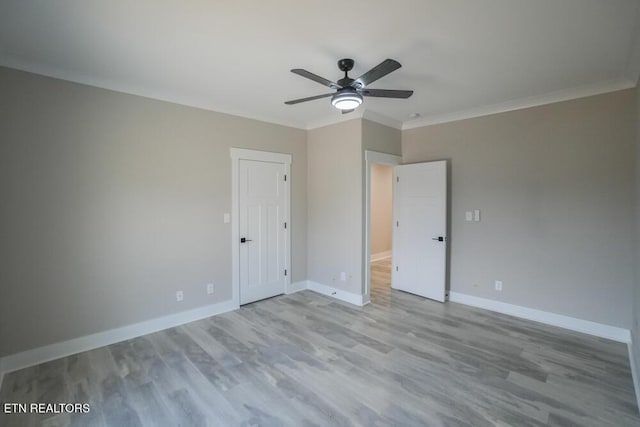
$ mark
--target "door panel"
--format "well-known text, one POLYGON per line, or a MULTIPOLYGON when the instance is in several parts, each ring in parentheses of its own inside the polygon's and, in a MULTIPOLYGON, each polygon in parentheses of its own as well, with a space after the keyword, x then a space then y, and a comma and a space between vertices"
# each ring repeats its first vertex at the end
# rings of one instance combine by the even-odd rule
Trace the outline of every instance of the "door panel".
POLYGON ((392 287, 442 302, 445 300, 446 273, 447 187, 446 161, 432 162, 394 166, 394 213, 395 219, 393 251, 392 287))
POLYGON ((285 169, 284 164, 249 160, 239 160, 239 225, 240 237, 247 240, 240 244, 240 303, 244 304, 284 293, 286 277, 284 273, 285 249, 284 212, 285 208, 284 173, 285 169))

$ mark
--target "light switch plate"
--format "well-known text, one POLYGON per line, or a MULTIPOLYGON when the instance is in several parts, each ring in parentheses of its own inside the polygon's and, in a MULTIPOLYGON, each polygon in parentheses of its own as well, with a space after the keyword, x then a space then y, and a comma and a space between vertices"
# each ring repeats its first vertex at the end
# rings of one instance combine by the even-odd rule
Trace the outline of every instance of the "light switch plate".
POLYGON ((223 218, 224 223, 230 223, 230 214, 228 213, 224 213, 223 218))
POLYGON ((465 220, 468 221, 473 221, 473 213, 471 211, 467 211, 466 213, 465 211, 465 220))
POLYGON ((475 210, 474 213, 474 221, 479 222, 480 220, 480 210, 475 210))

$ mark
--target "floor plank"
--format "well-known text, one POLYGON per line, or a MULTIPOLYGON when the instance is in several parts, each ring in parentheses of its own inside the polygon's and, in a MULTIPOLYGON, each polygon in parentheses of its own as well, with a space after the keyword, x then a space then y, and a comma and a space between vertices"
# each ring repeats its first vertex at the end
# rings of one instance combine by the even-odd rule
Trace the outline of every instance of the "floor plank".
POLYGON ((1 402, 87 402, 92 405, 90 414, 54 414, 48 415, 0 414, 0 426, 386 426, 390 425, 479 426, 640 426, 626 348, 623 344, 453 303, 442 304, 390 289, 390 262, 388 258, 371 263, 371 305, 361 308, 307 291, 250 304, 232 312, 7 374, 0 391, 1 402))

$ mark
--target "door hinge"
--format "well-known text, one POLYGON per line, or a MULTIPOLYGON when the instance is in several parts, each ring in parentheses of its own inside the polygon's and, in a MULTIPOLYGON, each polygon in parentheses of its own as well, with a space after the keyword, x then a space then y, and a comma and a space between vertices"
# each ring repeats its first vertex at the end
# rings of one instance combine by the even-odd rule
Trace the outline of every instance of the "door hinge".
POLYGON ((399 221, 396 221, 396 227, 399 227, 399 221))
POLYGON ((396 271, 398 271, 398 266, 396 266, 396 271))
POLYGON ((284 273, 284 275, 287 276, 287 271, 285 268, 284 273))
POLYGON ((399 182, 399 176, 397 176, 396 179, 397 182, 399 182))
POLYGON ((284 222, 284 229, 287 229, 287 222, 284 222))
POLYGON ((284 178, 285 183, 287 180, 287 176, 285 173, 284 178))

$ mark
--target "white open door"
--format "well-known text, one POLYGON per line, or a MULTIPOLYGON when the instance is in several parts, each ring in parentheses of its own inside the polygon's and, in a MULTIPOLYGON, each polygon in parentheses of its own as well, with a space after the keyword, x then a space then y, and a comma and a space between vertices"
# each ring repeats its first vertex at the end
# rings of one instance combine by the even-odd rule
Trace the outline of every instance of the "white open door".
POLYGON ((392 288, 404 291, 442 302, 445 301, 446 284, 447 176, 447 161, 431 162, 394 166, 394 221, 392 280, 392 288))
POLYGON ((239 164, 239 249, 239 270, 240 304, 244 304, 281 294, 285 292, 286 279, 285 240, 287 228, 286 222, 285 175, 285 164, 280 163, 240 159, 239 164))

